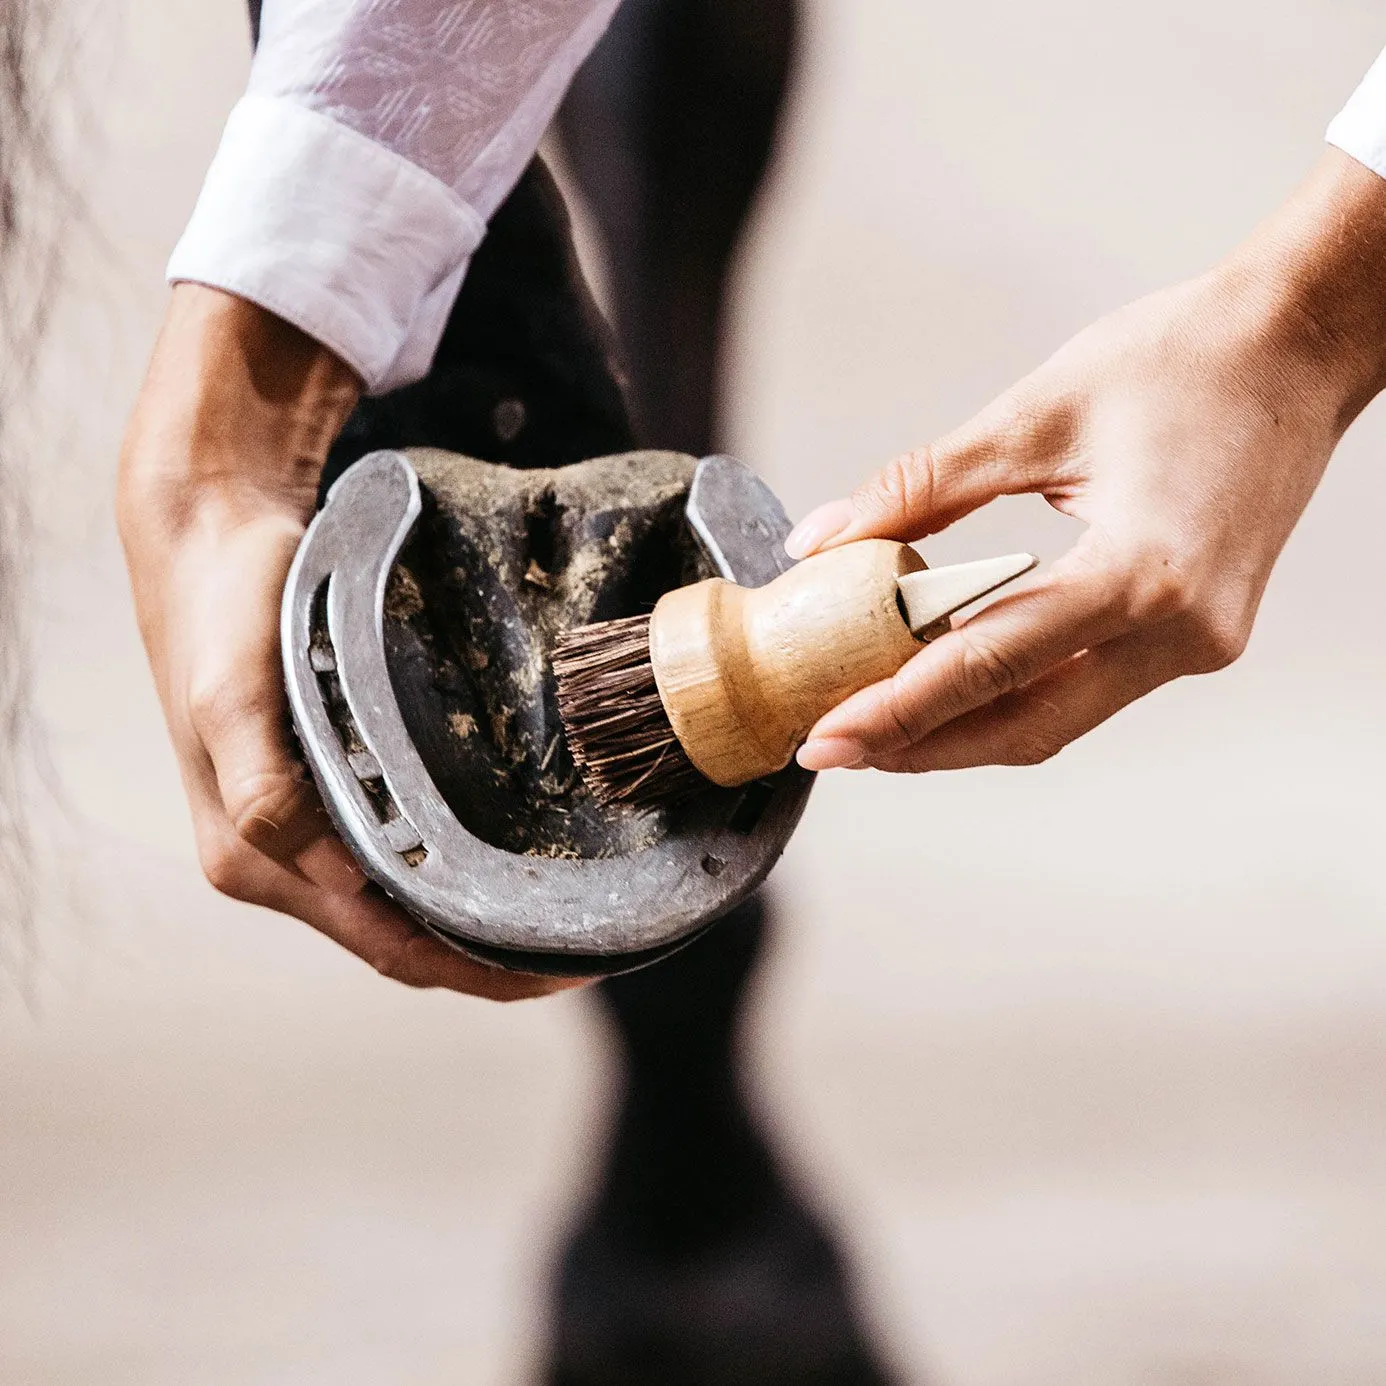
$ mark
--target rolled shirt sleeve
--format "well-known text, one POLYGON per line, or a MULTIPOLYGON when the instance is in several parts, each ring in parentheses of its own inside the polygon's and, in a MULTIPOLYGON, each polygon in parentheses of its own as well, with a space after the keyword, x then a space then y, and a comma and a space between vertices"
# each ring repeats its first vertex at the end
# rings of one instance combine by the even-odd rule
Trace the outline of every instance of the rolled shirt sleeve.
POLYGON ((1327 141, 1386 179, 1386 52, 1382 52, 1346 105, 1330 124, 1326 136, 1327 141))
POLYGON ((526 166, 578 66, 595 45, 620 0, 266 0, 248 91, 233 109, 191 218, 169 262, 168 279, 206 284, 249 299, 293 323, 342 356, 374 394, 393 389, 426 375, 466 269, 491 217, 526 166))

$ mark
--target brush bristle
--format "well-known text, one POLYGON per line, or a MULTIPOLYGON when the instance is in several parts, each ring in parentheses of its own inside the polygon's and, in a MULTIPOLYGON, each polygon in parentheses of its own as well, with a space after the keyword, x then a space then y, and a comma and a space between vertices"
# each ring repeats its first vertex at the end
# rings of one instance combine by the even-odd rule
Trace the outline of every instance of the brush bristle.
POLYGON ((591 624, 562 634, 556 644, 553 660, 559 710, 572 755, 590 792, 602 803, 626 803, 640 808, 671 804, 711 785, 693 765, 673 732, 658 691, 649 650, 649 614, 591 624))

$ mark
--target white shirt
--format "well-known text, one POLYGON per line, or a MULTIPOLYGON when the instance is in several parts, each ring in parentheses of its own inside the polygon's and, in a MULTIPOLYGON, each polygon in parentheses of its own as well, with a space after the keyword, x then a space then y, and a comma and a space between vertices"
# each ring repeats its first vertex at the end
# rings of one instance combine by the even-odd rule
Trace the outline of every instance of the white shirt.
POLYGON ((234 106, 190 222, 169 263, 168 278, 205 283, 253 301, 300 327, 342 357, 373 392, 387 391, 425 376, 469 262, 491 217, 529 162, 576 70, 600 37, 620 0, 265 0, 247 94, 234 106))
MULTIPOLYGON (((525 168, 577 68, 598 41, 620 0, 265 0, 259 42, 246 95, 234 107, 191 219, 169 262, 168 279, 201 282, 254 301, 309 333, 344 359, 375 394, 425 376, 469 262, 490 218, 525 168)), ((1384 52, 1327 132, 1328 141, 1386 178, 1386 58, 1384 52)))

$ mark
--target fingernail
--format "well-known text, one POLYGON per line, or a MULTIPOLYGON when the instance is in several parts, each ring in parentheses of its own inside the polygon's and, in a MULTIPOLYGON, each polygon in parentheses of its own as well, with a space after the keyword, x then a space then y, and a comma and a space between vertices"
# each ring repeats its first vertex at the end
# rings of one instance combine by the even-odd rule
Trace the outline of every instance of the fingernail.
POLYGON ((853 514, 850 499, 842 499, 822 505, 813 511, 796 525, 785 541, 784 548, 791 558, 800 559, 811 555, 842 532, 849 524, 853 514))
POLYGON ((797 761, 802 768, 812 771, 818 771, 859 766, 866 758, 866 748, 859 742, 846 738, 823 738, 808 741, 797 752, 797 761))

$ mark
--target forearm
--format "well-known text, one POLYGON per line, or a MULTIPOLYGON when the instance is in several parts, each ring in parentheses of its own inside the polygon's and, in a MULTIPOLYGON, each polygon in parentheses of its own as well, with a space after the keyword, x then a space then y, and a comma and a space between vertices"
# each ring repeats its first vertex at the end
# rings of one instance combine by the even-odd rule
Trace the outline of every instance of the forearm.
POLYGON ((1289 388, 1302 387, 1335 408, 1339 433, 1386 384, 1386 180, 1350 156, 1331 146, 1296 192, 1213 272, 1225 287, 1229 306, 1239 306, 1266 336, 1265 360, 1289 388))

